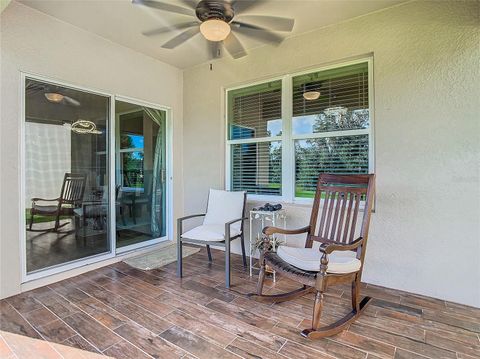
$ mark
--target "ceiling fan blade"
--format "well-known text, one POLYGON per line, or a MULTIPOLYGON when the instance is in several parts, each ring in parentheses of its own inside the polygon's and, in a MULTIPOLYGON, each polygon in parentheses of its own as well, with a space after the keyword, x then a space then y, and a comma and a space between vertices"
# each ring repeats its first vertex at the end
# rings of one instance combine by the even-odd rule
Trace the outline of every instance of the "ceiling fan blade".
POLYGON ((228 36, 223 42, 224 45, 226 49, 233 58, 236 59, 243 57, 247 55, 246 51, 236 35, 235 34, 231 32, 228 36))
POLYGON ((247 24, 252 23, 259 27, 264 29, 268 29, 274 31, 292 32, 295 20, 291 18, 278 17, 274 16, 252 15, 244 15, 236 18, 239 22, 247 24))
POLYGON ((230 3, 233 7, 236 14, 238 15, 243 12, 249 10, 251 10, 259 5, 263 4, 268 2, 268 0, 234 0, 230 3))
POLYGON ((198 25, 198 22, 185 22, 187 23, 182 23, 168 26, 162 27, 147 31, 141 33, 145 36, 151 36, 155 35, 176 30, 181 30, 189 28, 198 25))
POLYGON ((181 0, 182 3, 190 8, 195 10, 197 6, 199 1, 195 0, 181 0))
POLYGON ((81 103, 79 101, 67 96, 64 96, 63 101, 64 99, 65 103, 69 104, 70 105, 75 106, 77 107, 81 105, 81 103))
POLYGON ((193 10, 178 6, 162 2, 150 0, 132 0, 132 3, 135 4, 142 5, 160 10, 181 14, 183 15, 194 16, 195 14, 193 10))
POLYGON ((176 36, 162 45, 162 48, 171 49, 173 49, 194 36, 200 32, 199 27, 195 27, 187 30, 176 36))
POLYGON ((215 59, 220 58, 222 57, 221 50, 221 42, 207 41, 209 50, 210 59, 215 59))
POLYGON ((283 37, 271 31, 254 25, 242 23, 237 21, 231 21, 231 30, 237 32, 249 37, 265 42, 276 44, 280 44, 284 39, 283 37))

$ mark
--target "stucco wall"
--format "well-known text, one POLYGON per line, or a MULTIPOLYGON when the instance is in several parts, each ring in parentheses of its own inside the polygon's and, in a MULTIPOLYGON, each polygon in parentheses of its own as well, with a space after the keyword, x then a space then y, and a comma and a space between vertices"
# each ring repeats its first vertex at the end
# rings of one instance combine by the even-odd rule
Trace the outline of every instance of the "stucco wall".
MULTIPOLYGON (((146 101, 171 107, 173 113, 174 199, 174 218, 183 214, 182 203, 182 110, 182 72, 173 67, 48 16, 16 2, 12 2, 1 14, 1 153, 0 218, 1 222, 0 243, 0 297, 4 297, 20 292, 21 286, 20 240, 19 238, 20 222, 19 214, 21 205, 19 168, 20 164, 20 92, 20 71, 37 74, 71 84, 146 101)), ((88 266, 75 271, 68 272, 37 282, 37 284, 58 280, 66 276, 93 268, 95 266, 88 266)), ((24 289, 35 286, 35 283, 29 283, 24 289)))
MULTIPOLYGON (((422 1, 408 3, 289 39, 278 47, 264 47, 251 51, 247 57, 236 61, 228 58, 213 62, 213 72, 206 64, 184 71, 184 213, 196 213, 204 209, 208 187, 224 188, 225 148, 222 87, 227 87, 371 53, 374 57, 375 109, 375 165, 377 177, 376 211, 372 217, 371 233, 363 281, 480 307, 480 191, 479 168, 480 149, 479 102, 479 1, 422 1)), ((297 205, 287 205, 290 226, 295 227, 307 224, 310 207, 297 205)), ((295 245, 302 245, 298 238, 295 245)))

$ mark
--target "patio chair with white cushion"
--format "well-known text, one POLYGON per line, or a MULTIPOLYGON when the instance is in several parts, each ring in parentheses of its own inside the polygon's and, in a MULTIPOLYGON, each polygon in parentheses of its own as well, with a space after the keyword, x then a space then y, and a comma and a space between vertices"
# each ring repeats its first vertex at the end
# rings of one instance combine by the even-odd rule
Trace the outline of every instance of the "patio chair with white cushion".
POLYGON ((209 262, 212 262, 212 257, 210 249, 210 245, 225 247, 225 262, 226 288, 230 288, 230 242, 235 239, 240 238, 243 260, 243 267, 247 267, 244 239, 244 230, 246 195, 246 192, 238 192, 210 189, 206 213, 186 216, 177 219, 177 276, 182 278, 182 244, 186 243, 206 246, 209 262), (203 224, 182 234, 183 222, 188 219, 204 216, 203 224))

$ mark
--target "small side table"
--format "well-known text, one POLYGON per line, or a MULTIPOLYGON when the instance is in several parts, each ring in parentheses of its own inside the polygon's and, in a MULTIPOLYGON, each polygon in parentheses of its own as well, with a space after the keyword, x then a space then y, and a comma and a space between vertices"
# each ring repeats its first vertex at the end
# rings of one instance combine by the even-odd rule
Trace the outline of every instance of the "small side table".
MULTIPOLYGON (((286 228, 286 213, 285 209, 281 209, 276 211, 265 211, 251 210, 249 218, 250 230, 249 245, 250 243, 249 262, 250 277, 254 276, 253 275, 253 260, 252 245, 252 241, 256 239, 263 229, 268 221, 273 226, 277 226, 282 220, 283 228, 286 228), (259 221, 261 225, 260 232, 257 232, 254 238, 253 224, 259 221)), ((283 235, 283 240, 286 245, 286 237, 287 236, 283 235)), ((275 272, 273 274, 275 282, 276 279, 275 272)))

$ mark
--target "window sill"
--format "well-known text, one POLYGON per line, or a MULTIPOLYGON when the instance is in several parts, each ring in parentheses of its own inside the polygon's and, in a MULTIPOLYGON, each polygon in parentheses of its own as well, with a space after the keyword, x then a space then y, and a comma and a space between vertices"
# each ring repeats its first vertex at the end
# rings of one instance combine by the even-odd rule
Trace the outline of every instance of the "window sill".
MULTIPOLYGON (((254 207, 260 206, 266 203, 276 204, 278 203, 282 204, 282 207, 288 210, 288 208, 311 208, 313 204, 313 198, 297 198, 292 201, 285 201, 282 197, 274 196, 263 196, 249 195, 246 202, 254 207)), ((364 208, 364 204, 361 201, 359 210, 363 212, 364 208)), ((320 208, 323 208, 324 200, 322 199, 320 204, 320 208)), ((371 213, 375 213, 375 209, 373 208, 371 213)))

